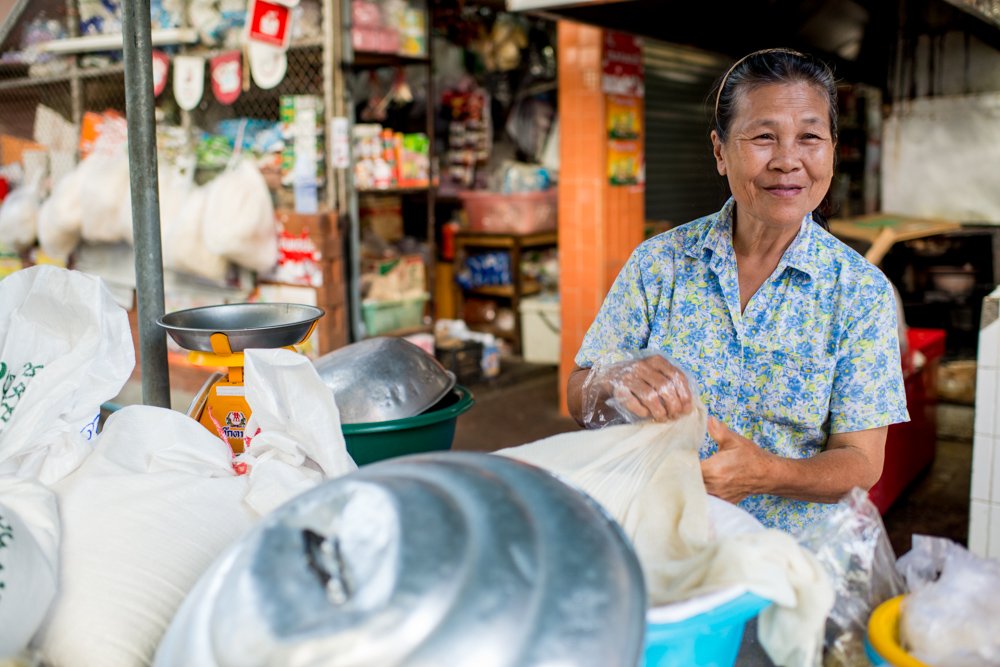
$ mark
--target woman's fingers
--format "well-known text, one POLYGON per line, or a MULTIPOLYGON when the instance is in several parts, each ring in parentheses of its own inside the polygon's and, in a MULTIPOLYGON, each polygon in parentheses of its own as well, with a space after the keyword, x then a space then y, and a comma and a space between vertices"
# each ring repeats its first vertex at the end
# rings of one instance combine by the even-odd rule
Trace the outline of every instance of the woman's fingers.
POLYGON ((636 365, 637 371, 645 383, 654 389, 664 409, 663 419, 673 419, 687 413, 691 408, 691 400, 686 378, 682 372, 658 354, 636 365))

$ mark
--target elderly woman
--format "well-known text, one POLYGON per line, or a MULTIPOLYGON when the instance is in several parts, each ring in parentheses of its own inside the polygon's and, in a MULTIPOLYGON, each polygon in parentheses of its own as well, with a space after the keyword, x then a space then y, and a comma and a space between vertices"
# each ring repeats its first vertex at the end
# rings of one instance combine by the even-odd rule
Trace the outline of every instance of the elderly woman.
POLYGON ((836 81, 828 67, 811 57, 786 49, 770 49, 749 54, 734 65, 718 85, 711 141, 718 171, 727 179, 732 196, 719 211, 641 243, 624 266, 582 344, 567 388, 571 413, 584 426, 594 426, 618 404, 638 417, 669 420, 689 411, 695 390, 710 412, 707 440, 701 451, 703 476, 708 493, 739 504, 768 526, 794 531, 815 520, 854 486, 868 489, 880 478, 888 425, 908 420, 900 362, 893 288, 881 272, 827 232, 818 210, 832 182, 837 131, 836 81), (661 352, 631 362, 611 364, 639 350, 661 352))

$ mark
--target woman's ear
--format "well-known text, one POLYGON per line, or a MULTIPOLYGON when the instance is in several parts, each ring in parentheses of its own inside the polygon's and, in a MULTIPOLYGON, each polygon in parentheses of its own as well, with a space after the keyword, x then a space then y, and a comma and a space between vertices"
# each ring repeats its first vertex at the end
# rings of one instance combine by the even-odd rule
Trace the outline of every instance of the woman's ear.
POLYGON ((716 160, 718 173, 721 175, 725 176, 727 172, 726 171, 725 159, 722 151, 723 145, 716 131, 712 129, 710 136, 713 146, 713 154, 716 160))

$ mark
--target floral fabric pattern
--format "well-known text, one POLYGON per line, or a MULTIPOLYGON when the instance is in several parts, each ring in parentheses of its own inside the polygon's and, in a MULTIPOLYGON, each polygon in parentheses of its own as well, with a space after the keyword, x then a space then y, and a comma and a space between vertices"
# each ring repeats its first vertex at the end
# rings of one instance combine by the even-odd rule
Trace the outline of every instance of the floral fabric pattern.
MULTIPOLYGON (((710 414, 766 450, 787 458, 809 458, 822 450, 830 434, 876 428, 908 420, 897 333, 894 293, 883 273, 807 217, 776 268, 741 312, 732 230, 733 199, 719 211, 644 241, 634 252, 618 276, 575 358, 580 367, 620 359, 625 351, 650 348, 661 350, 691 377, 710 414)), ((794 532, 822 517, 831 505, 760 495, 746 498, 740 505, 768 526, 794 532)), ((703 459, 715 452, 716 444, 708 436, 700 452, 703 459)))

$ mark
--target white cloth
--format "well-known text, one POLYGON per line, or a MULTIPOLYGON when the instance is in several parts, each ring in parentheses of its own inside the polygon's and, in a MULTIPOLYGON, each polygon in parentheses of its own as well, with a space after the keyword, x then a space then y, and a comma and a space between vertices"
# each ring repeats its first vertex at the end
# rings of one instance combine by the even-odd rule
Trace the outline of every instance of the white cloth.
POLYGON ((774 529, 734 535, 714 535, 709 519, 708 498, 701 475, 697 451, 704 438, 707 415, 701 403, 690 415, 665 424, 651 422, 560 434, 537 442, 496 452, 547 469, 588 493, 615 518, 632 541, 644 571, 651 605, 663 604, 738 585, 775 603, 761 614, 758 626, 760 642, 777 665, 804 666, 819 665, 825 620, 835 598, 823 566, 787 534, 774 529))

